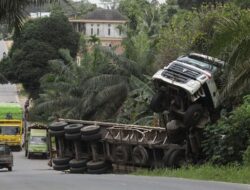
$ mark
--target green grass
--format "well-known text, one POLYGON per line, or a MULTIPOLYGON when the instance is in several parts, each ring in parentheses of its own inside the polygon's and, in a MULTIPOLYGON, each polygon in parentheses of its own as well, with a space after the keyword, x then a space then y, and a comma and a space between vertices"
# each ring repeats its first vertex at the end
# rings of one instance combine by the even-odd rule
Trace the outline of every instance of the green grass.
POLYGON ((207 165, 197 166, 190 166, 186 168, 182 168, 173 170, 169 169, 144 170, 139 170, 133 174, 137 175, 154 176, 176 177, 183 178, 193 179, 204 180, 220 181, 237 183, 241 183, 250 184, 250 167, 248 166, 242 167, 244 166, 223 166, 219 167, 217 166, 213 166, 209 164, 205 164, 207 165))

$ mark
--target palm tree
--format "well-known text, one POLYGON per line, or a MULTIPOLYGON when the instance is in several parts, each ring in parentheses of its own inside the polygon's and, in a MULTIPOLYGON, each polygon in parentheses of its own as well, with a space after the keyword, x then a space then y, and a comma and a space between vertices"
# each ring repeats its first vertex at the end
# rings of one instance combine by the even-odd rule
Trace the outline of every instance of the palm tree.
MULTIPOLYGON (((0 0, 0 22, 4 22, 18 30, 20 30, 23 24, 23 22, 25 18, 27 15, 25 11, 25 8, 30 5, 34 5, 38 6, 43 4, 46 3, 59 2, 59 0, 0 0)), ((64 1, 68 4, 69 4, 68 0, 62 0, 64 1)))
POLYGON ((215 36, 213 51, 214 55, 219 55, 225 58, 227 63, 224 74, 225 84, 221 94, 223 100, 224 99, 232 97, 236 97, 250 92, 250 46, 250 30, 249 32, 250 25, 249 21, 250 19, 250 15, 249 11, 245 10, 239 10, 234 13, 232 18, 226 18, 222 19, 219 23, 217 32, 215 36))

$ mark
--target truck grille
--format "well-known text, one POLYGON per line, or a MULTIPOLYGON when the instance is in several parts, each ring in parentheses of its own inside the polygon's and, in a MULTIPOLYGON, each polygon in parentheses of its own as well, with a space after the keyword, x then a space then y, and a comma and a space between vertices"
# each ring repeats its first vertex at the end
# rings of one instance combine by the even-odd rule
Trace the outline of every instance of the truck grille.
POLYGON ((190 79, 194 79, 194 80, 202 74, 201 72, 191 69, 190 68, 177 63, 174 63, 165 70, 162 72, 162 76, 163 76, 172 80, 182 83, 187 83, 190 79))

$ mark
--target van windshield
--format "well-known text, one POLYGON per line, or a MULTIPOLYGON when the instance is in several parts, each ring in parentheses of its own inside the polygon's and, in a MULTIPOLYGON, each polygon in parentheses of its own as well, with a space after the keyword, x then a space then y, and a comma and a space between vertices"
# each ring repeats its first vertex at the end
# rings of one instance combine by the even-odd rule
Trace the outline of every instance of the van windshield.
POLYGON ((19 127, 15 126, 0 126, 0 135, 16 135, 20 133, 19 127))
POLYGON ((46 144, 46 137, 40 136, 32 136, 30 139, 30 144, 46 144))

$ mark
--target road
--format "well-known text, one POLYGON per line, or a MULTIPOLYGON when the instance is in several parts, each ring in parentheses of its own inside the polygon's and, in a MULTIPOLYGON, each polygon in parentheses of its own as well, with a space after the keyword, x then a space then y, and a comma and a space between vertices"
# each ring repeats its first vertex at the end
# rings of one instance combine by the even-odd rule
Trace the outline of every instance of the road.
POLYGON ((13 103, 18 102, 17 90, 16 85, 12 84, 3 84, 5 85, 0 85, 0 102, 4 102, 13 103))
POLYGON ((52 170, 47 164, 47 160, 43 160, 33 159, 29 160, 24 157, 24 152, 16 152, 14 155, 14 164, 13 171, 9 172, 6 170, 0 170, 0 189, 3 190, 7 189, 12 190, 16 189, 21 190, 96 190, 153 190, 151 189, 160 190, 250 190, 250 186, 246 185, 214 182, 210 182, 190 180, 161 177, 148 177, 128 175, 120 175, 108 174, 100 175, 78 174, 71 174, 52 170))

